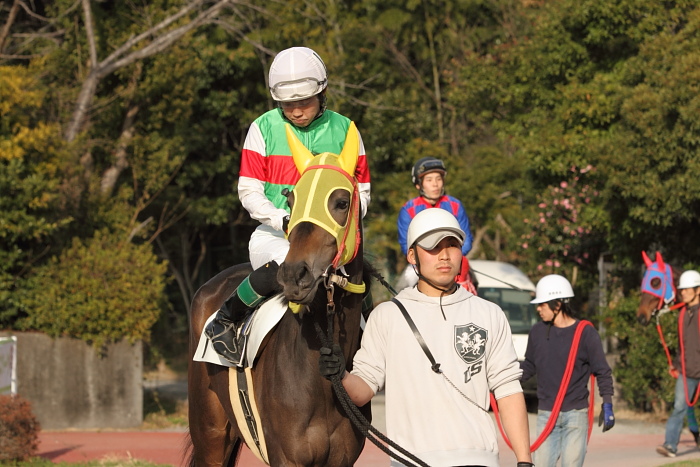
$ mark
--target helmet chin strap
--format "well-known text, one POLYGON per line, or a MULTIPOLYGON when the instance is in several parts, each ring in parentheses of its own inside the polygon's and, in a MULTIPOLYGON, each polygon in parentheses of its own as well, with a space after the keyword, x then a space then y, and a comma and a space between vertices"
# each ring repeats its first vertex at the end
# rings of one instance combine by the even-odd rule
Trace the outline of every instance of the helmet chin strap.
POLYGON ((437 203, 437 201, 445 195, 445 191, 444 186, 440 194, 437 198, 432 198, 428 196, 427 196, 422 187, 422 180, 421 182, 421 187, 419 191, 420 196, 430 201, 433 205, 437 203))
POLYGON ((416 262, 413 266, 419 278, 419 280, 423 280, 426 284, 435 289, 441 292, 440 299, 440 308, 444 319, 446 322, 446 318, 442 304, 442 297, 447 294, 450 294, 457 290, 459 286, 455 281, 448 288, 444 288, 439 286, 435 284, 420 273, 420 266, 419 261, 417 253, 415 256, 416 262))

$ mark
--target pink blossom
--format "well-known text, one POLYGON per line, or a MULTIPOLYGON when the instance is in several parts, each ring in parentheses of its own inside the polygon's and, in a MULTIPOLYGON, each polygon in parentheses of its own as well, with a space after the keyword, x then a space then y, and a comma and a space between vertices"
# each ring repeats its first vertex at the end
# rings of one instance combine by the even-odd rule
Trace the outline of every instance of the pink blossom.
POLYGON ((541 203, 539 203, 538 206, 540 208, 546 208, 547 206, 547 204, 543 202, 541 203))
POLYGON ((568 183, 566 181, 562 181, 560 184, 561 188, 565 188, 564 189, 568 187, 568 183))
POLYGON ((540 263, 537 267, 538 272, 539 271, 543 269, 543 267, 540 263))
POLYGON ((522 246, 523 249, 527 249, 528 247, 528 243, 523 243, 522 246))
POLYGON ((559 267, 561 266, 561 263, 558 261, 554 261, 554 266, 558 268, 559 267))
POLYGON ((552 260, 546 260, 545 265, 546 263, 546 265, 551 267, 553 263, 552 260))

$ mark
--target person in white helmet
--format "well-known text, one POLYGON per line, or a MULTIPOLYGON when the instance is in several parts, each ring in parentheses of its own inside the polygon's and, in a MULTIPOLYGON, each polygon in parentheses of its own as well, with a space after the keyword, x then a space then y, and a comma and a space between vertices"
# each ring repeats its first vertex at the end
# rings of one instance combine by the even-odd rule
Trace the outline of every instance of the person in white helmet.
MULTIPOLYGON (((363 406, 380 390, 385 389, 386 428, 388 437, 430 466, 500 466, 497 433, 489 411, 489 392, 493 392, 502 410, 505 430, 511 441, 520 467, 531 466, 527 412, 519 379, 521 374, 508 322, 504 313, 498 306, 472 294, 454 281, 459 272, 466 235, 453 215, 444 209, 426 209, 414 217, 409 226, 407 260, 417 267, 420 279, 415 287, 402 289, 393 301, 379 304, 369 316, 359 350, 352 361, 352 371, 346 371, 346 363, 339 348, 321 350, 319 365, 320 373, 329 379, 340 378, 355 405, 363 406), (425 351, 412 330, 413 325, 425 343, 425 351), (404 314, 410 316, 412 326, 404 314)), ((402 465, 394 459, 391 465, 402 465)))
MULTIPOLYGON (((411 172, 412 182, 420 195, 408 201, 402 206, 397 219, 397 228, 400 248, 405 256, 408 252, 407 233, 410 222, 418 213, 430 208, 439 208, 444 209, 453 214, 457 219, 466 236, 462 249, 463 258, 461 270, 456 280, 471 292, 476 294, 476 290, 469 273, 469 263, 467 256, 472 247, 473 236, 471 232, 469 218, 462 204, 458 199, 446 194, 445 187, 445 178, 447 174, 447 170, 442 160, 432 157, 424 157, 415 162, 411 172)), ((405 270, 397 286, 401 288, 407 286, 411 287, 415 285, 418 279, 413 266, 409 264, 405 270)))
MULTIPOLYGON (((206 331, 216 351, 233 364, 240 365, 242 346, 237 326, 250 311, 265 299, 280 290, 276 279, 278 267, 284 260, 289 249, 285 234, 290 212, 286 195, 292 191, 300 176, 292 158, 284 128, 289 124, 296 135, 313 154, 328 152, 340 154, 351 120, 343 115, 326 109, 327 73, 324 62, 316 52, 306 47, 292 47, 277 53, 269 70, 269 90, 278 107, 263 114, 251 124, 243 146, 238 185, 238 193, 241 203, 253 219, 261 223, 252 234, 249 244, 249 258, 254 271, 238 287, 221 309, 206 331)), ((363 218, 370 202, 370 174, 363 143, 360 135, 360 152, 355 175, 357 179, 363 218)))
POLYGON ((537 284, 535 298, 530 302, 536 305, 542 321, 534 325, 530 331, 524 361, 520 363, 523 370, 522 383, 536 375, 538 403, 537 432, 542 433, 557 407, 556 402, 571 352, 576 352, 571 375, 554 427, 546 439, 534 453, 535 462, 538 467, 555 467, 560 458, 562 467, 579 467, 583 465, 587 447, 589 402, 588 384, 591 373, 596 376, 600 395, 603 400, 599 423, 603 425, 603 432, 613 428, 615 421, 612 404, 613 382, 611 369, 606 360, 600 337, 596 329, 589 325, 583 326, 578 346, 572 349, 578 325, 587 325, 575 317, 569 302, 575 296, 569 280, 560 275, 552 274, 544 277, 537 284))
POLYGON ((694 270, 686 270, 680 277, 677 287, 681 300, 685 305, 679 313, 679 336, 682 352, 677 355, 669 372, 676 380, 673 409, 666 424, 665 439, 664 444, 657 447, 656 451, 660 454, 667 457, 675 457, 676 455, 684 420, 688 406, 687 402, 693 400, 700 381, 700 330, 698 320, 698 311, 700 304, 700 273, 694 270))

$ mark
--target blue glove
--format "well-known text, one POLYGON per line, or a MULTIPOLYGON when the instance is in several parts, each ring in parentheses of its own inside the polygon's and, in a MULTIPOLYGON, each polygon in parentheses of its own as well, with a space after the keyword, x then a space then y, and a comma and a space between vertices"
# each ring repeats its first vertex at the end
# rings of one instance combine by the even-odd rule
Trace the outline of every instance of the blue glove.
POLYGON ((612 403, 603 403, 602 406, 599 418, 599 426, 603 425, 603 432, 610 430, 615 424, 615 419, 613 411, 612 403))

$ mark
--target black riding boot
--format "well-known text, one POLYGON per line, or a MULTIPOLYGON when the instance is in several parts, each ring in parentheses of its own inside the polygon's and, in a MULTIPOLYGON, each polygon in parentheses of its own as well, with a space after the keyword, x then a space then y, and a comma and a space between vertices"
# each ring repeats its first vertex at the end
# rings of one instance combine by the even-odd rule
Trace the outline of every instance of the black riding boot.
POLYGON ((245 340, 240 330, 240 325, 249 313, 251 313, 262 301, 281 290, 276 278, 278 269, 278 263, 272 261, 255 270, 241 282, 234 292, 221 307, 213 321, 209 324, 205 330, 206 335, 210 338, 214 350, 221 356, 233 364, 238 366, 242 365, 245 340))

